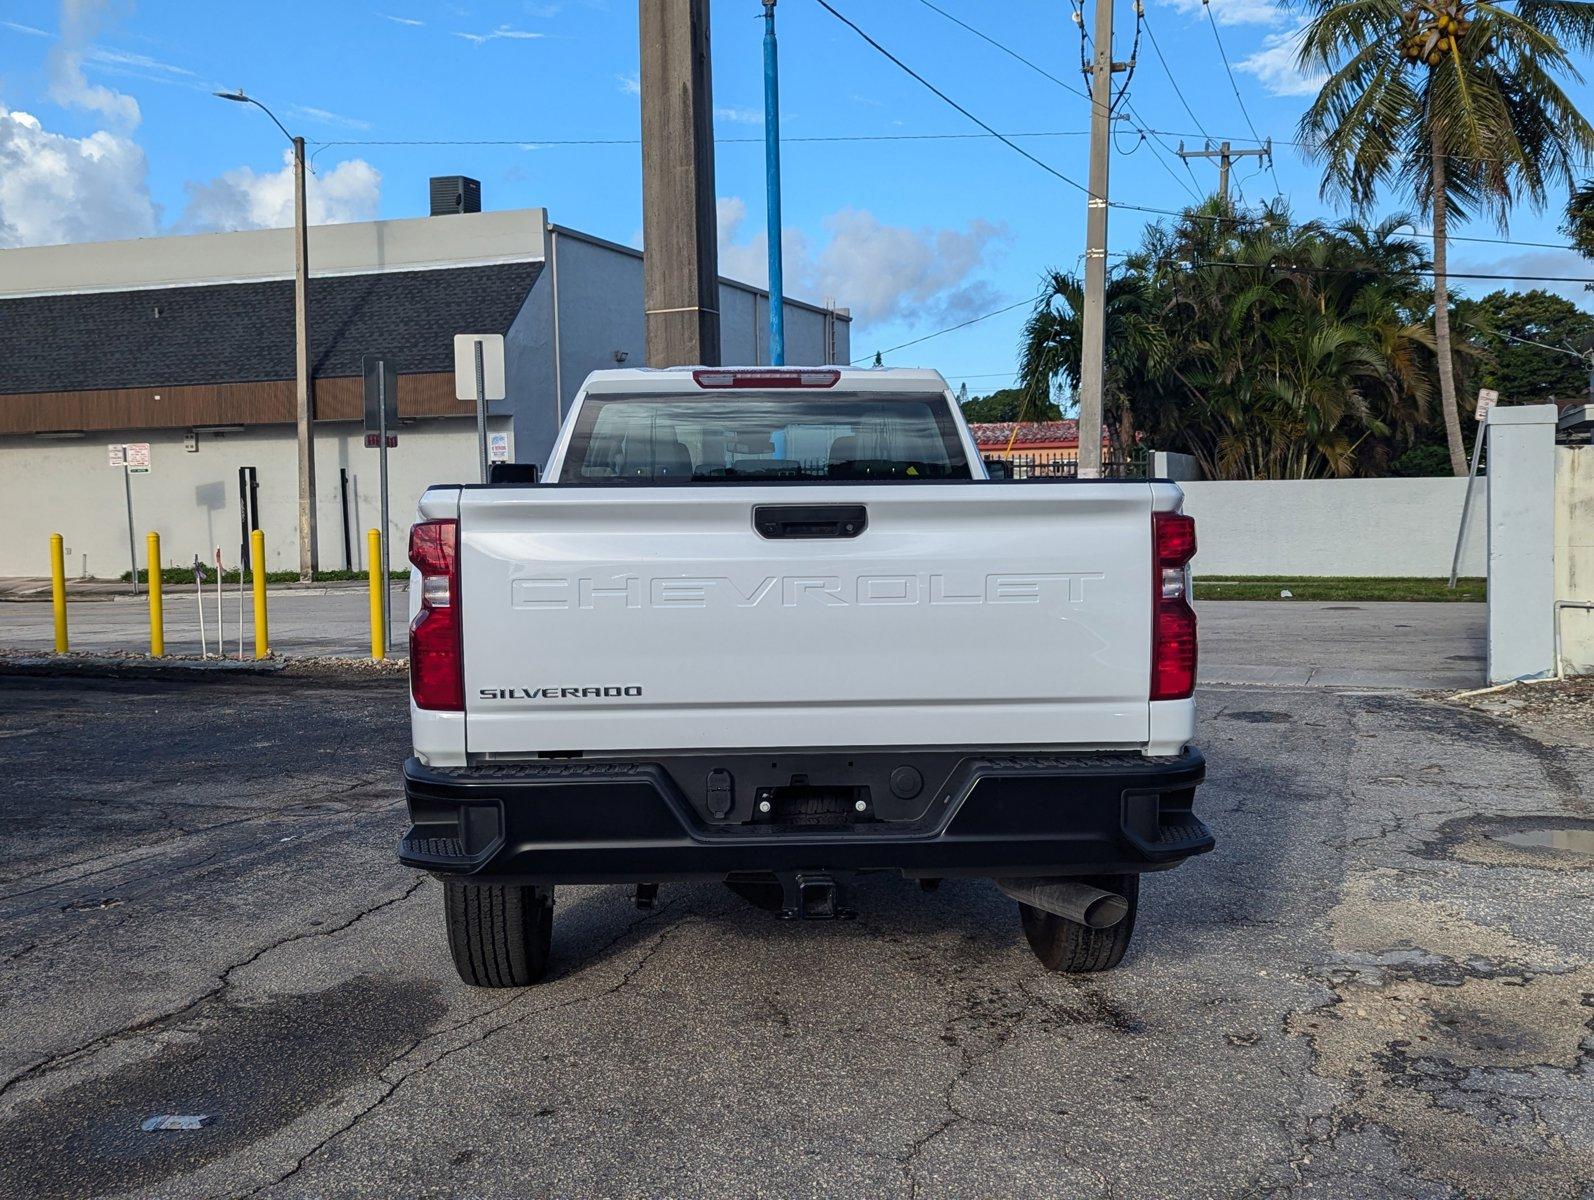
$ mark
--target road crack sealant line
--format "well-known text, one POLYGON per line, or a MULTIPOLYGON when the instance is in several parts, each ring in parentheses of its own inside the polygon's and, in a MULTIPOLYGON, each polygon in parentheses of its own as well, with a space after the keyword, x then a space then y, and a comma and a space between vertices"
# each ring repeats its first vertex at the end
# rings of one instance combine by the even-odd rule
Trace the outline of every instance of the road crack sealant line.
MULTIPOLYGON (((633 982, 671 938, 698 921, 684 921, 662 928, 635 962, 623 971, 619 980, 576 996, 554 1001, 477 1031, 474 1036, 439 1053, 391 1080, 387 1073, 425 1044, 477 1025, 538 995, 538 987, 515 988, 507 999, 443 1029, 428 1032, 392 1058, 376 1073, 375 1081, 381 1089, 378 1095, 342 1124, 311 1146, 285 1172, 238 1195, 239 1200, 248 1200, 282 1184, 299 1173, 322 1149, 354 1130, 398 1093, 406 1083, 427 1073, 452 1056, 478 1046, 504 1030, 522 1024, 534 1018, 612 996, 633 982)), ((601 945, 571 962, 572 973, 562 978, 576 979, 574 970, 629 938, 634 932, 685 902, 679 897, 644 914, 601 945)), ((716 916, 730 911, 730 906, 711 914, 687 910, 685 915, 716 916)))
POLYGON ((230 988, 232 976, 277 949, 305 940, 337 936, 373 914, 409 899, 427 881, 424 877, 415 881, 402 892, 361 910, 339 925, 291 934, 275 940, 257 949, 244 958, 226 967, 215 977, 216 983, 198 996, 178 1007, 98 1036, 73 1049, 56 1053, 31 1065, 0 1084, 0 1097, 19 1085, 50 1074, 112 1044, 180 1022, 223 994, 230 988))

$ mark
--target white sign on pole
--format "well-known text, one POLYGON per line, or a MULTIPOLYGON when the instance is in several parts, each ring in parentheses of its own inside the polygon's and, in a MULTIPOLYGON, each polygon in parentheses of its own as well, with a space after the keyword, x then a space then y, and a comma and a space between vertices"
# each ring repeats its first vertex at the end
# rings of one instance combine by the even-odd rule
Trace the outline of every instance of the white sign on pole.
POLYGON ((489 460, 493 463, 505 463, 509 461, 509 441, 507 433, 491 433, 489 437, 489 460))
POLYGON ((126 446, 119 444, 108 445, 108 465, 113 468, 126 466, 126 446))
POLYGON ((150 465, 151 459, 149 443, 136 443, 125 445, 125 458, 126 468, 129 474, 146 474, 150 472, 150 465))
POLYGON ((506 399, 506 386, 504 340, 502 334, 456 334, 454 340, 456 398, 460 400, 476 400, 478 396, 476 370, 476 342, 482 344, 482 398, 489 401, 506 399))
POLYGON ((1480 388, 1475 409, 1475 420, 1479 422, 1484 421, 1489 411, 1498 403, 1499 395, 1497 390, 1485 388, 1480 388))

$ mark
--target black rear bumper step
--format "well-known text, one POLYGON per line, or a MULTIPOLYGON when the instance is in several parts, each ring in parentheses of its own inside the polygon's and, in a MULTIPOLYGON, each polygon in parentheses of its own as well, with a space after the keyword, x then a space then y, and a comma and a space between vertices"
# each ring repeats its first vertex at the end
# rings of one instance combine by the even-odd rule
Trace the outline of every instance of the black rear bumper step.
POLYGON ((1150 759, 1136 754, 943 754, 951 765, 915 807, 883 820, 871 810, 845 826, 775 823, 755 810, 718 820, 675 779, 700 777, 704 756, 631 762, 591 760, 435 769, 410 758, 404 772, 412 827, 398 845, 399 859, 412 867, 500 882, 585 883, 711 880, 739 872, 849 872, 891 870, 915 877, 1090 874, 1158 871, 1213 848, 1214 836, 1192 811, 1195 790, 1204 779, 1205 763, 1198 751, 1150 759))

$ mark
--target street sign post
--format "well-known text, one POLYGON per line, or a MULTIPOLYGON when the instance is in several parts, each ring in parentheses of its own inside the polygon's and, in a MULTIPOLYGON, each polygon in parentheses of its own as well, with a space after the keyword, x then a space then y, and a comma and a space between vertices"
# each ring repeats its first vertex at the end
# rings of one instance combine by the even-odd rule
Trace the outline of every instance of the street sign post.
MULTIPOLYGON (((131 492, 131 474, 150 474, 150 443, 129 444, 114 444, 108 446, 108 463, 113 468, 120 468, 123 474, 130 557, 130 574, 132 593, 138 595, 138 567, 131 492)), ((159 570, 158 564, 152 564, 151 570, 159 570)))
POLYGON ((480 471, 480 482, 487 483, 489 475, 489 448, 486 427, 487 401, 506 399, 504 340, 502 334, 457 334, 454 339, 455 357, 456 399, 475 400, 476 409, 480 471))
POLYGON ((1497 390, 1480 387, 1474 415, 1475 421, 1483 422, 1489 411, 1499 402, 1499 394, 1497 390))
POLYGON ((362 356, 362 368, 364 383, 366 446, 374 445, 379 449, 380 538, 384 609, 383 618, 383 641, 385 653, 391 653, 391 581, 390 577, 388 451, 397 441, 396 429, 398 423, 396 366, 380 356, 362 356))

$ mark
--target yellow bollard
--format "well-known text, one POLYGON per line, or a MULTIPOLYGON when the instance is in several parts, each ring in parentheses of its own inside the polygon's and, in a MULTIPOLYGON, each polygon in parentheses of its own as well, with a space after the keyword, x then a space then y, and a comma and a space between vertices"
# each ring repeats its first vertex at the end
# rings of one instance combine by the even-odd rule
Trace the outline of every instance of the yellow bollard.
POLYGON ((381 537, 380 532, 373 528, 368 530, 367 548, 369 587, 370 631, 371 655, 373 660, 379 661, 385 659, 385 634, 384 605, 385 595, 381 537))
POLYGON ((250 533, 251 566, 253 590, 255 655, 256 660, 267 658, 270 653, 268 635, 265 554, 265 545, 263 532, 257 529, 250 533))
POLYGON ((158 532, 149 532, 147 536, 147 573, 150 631, 150 657, 164 657, 164 642, 160 539, 158 532))
POLYGON ((67 617, 63 535, 53 533, 50 538, 50 549, 55 653, 65 653, 69 650, 67 617))

